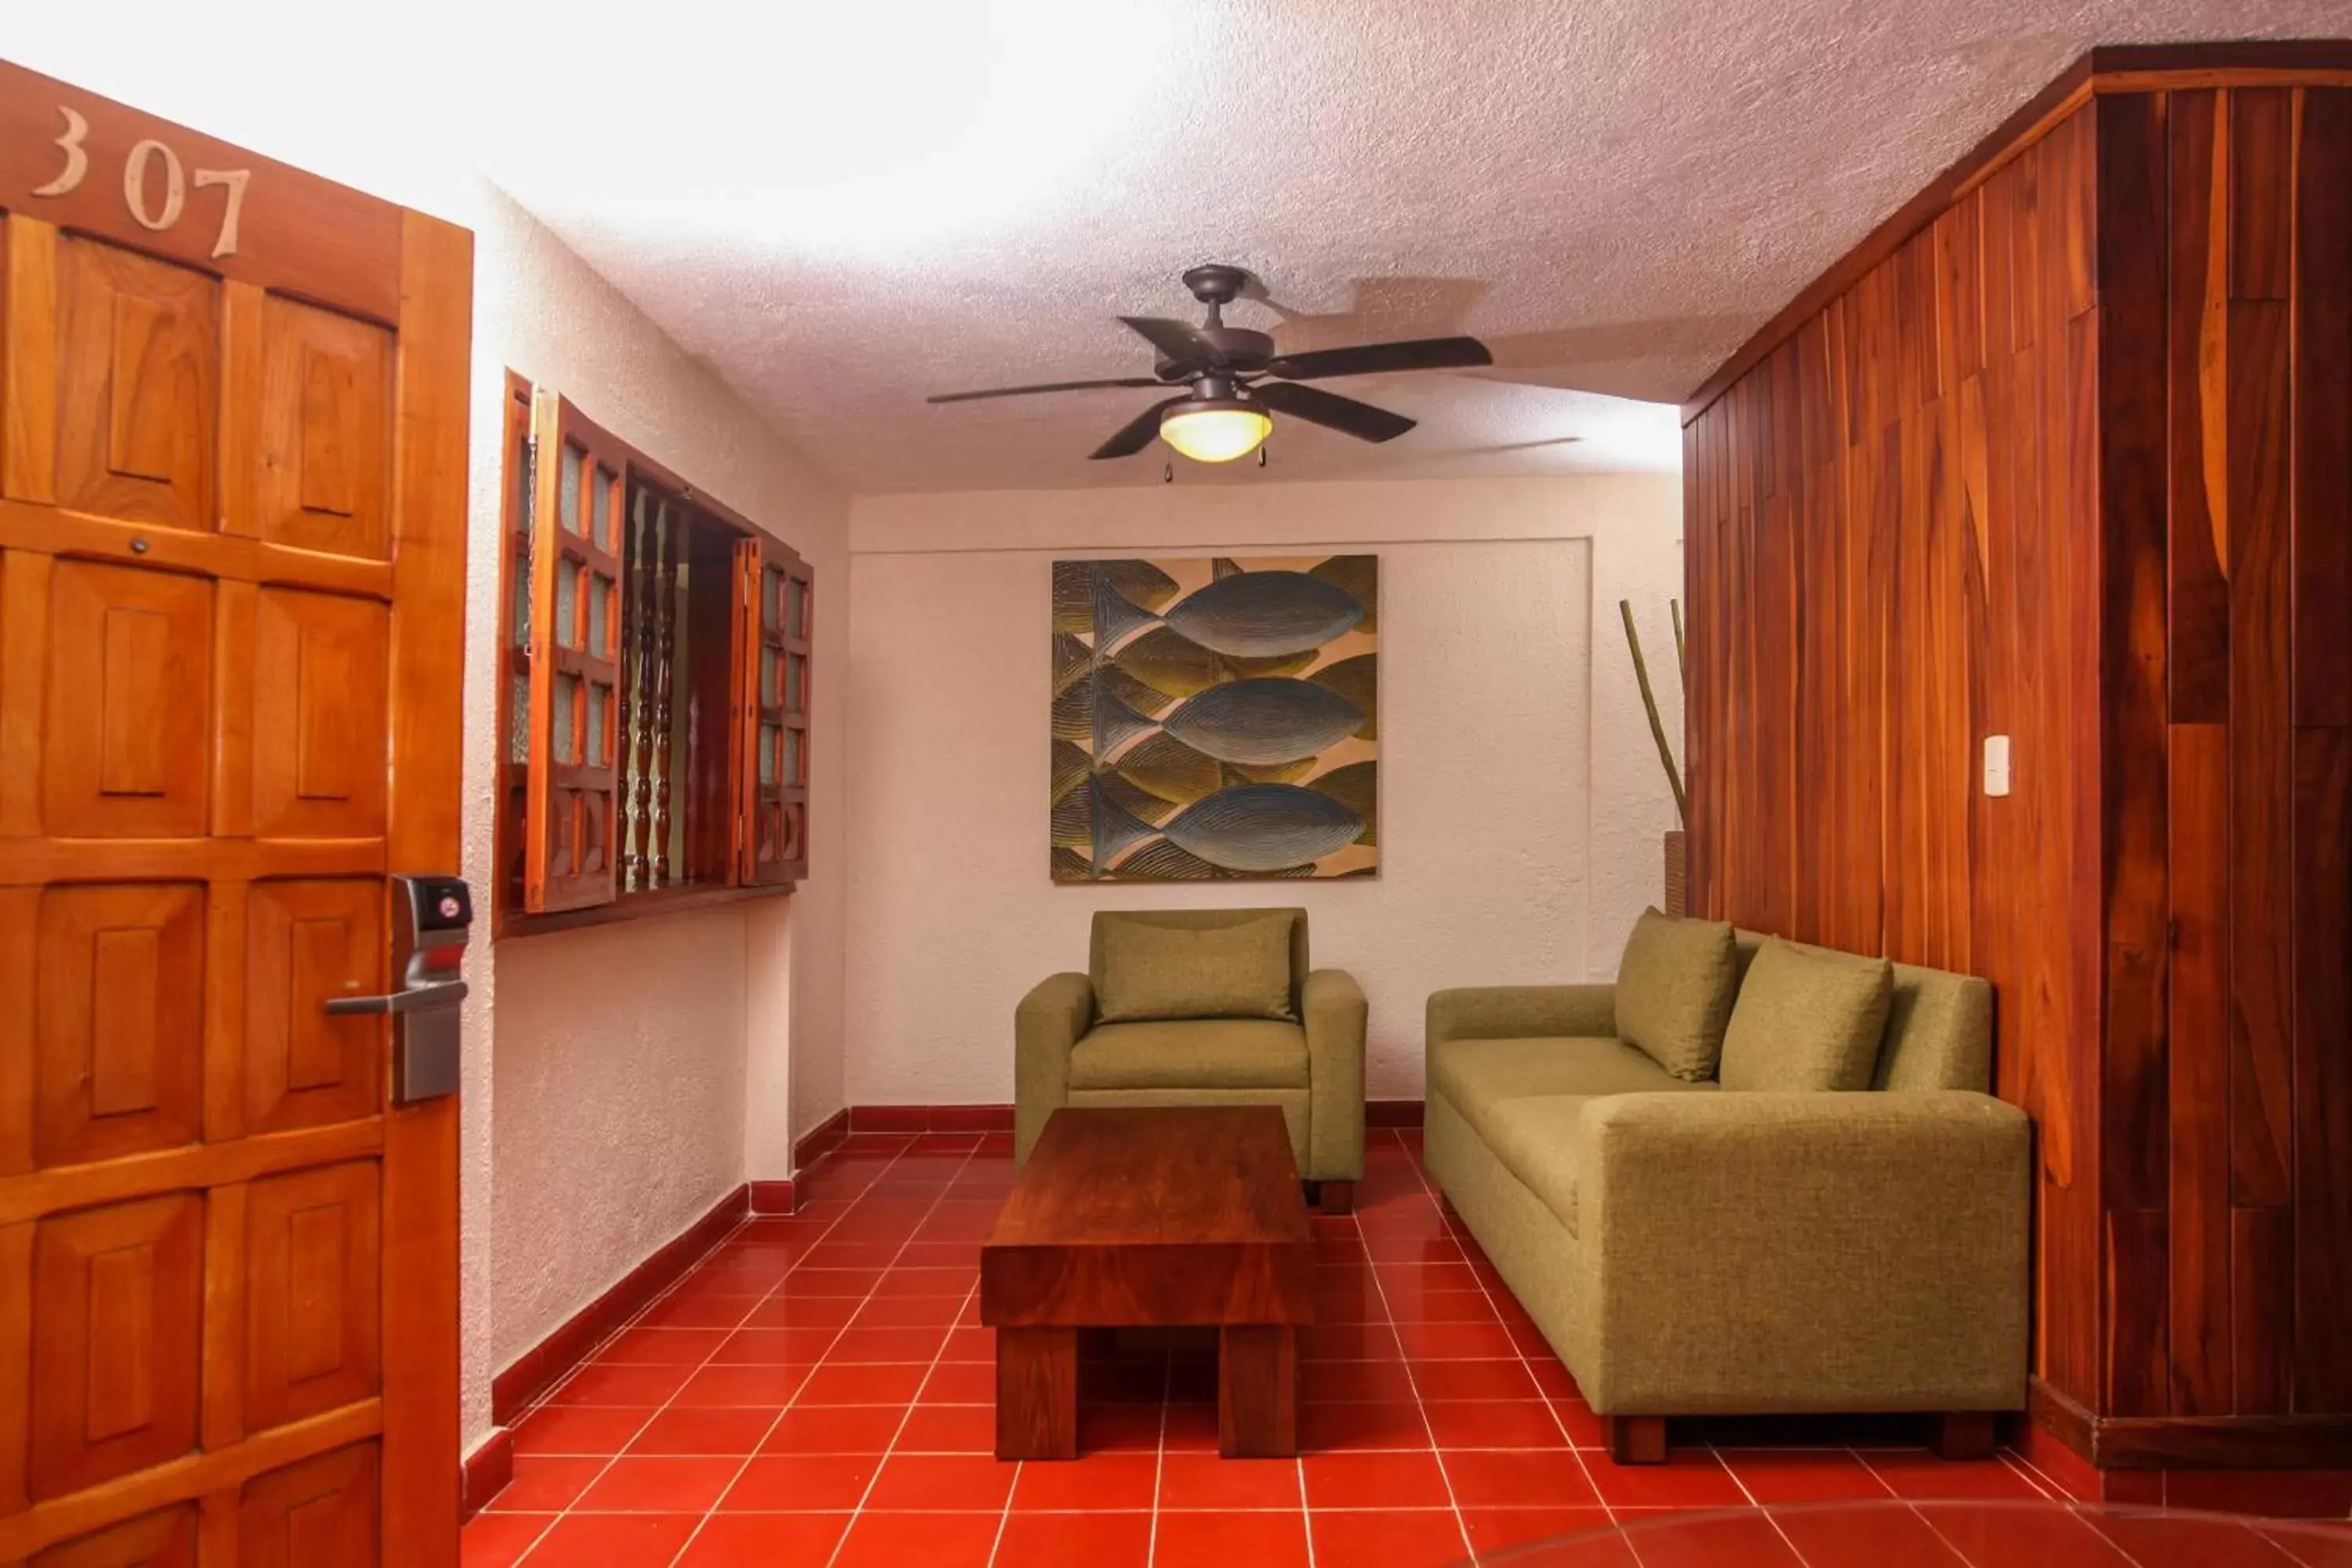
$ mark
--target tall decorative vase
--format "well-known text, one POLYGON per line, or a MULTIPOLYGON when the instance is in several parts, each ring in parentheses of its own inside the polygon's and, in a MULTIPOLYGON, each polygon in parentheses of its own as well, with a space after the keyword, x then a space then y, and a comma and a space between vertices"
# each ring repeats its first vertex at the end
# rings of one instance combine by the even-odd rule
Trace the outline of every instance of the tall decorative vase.
POLYGON ((1686 833, 1682 829, 1667 831, 1664 836, 1664 910, 1667 915, 1679 918, 1688 914, 1685 867, 1686 833))

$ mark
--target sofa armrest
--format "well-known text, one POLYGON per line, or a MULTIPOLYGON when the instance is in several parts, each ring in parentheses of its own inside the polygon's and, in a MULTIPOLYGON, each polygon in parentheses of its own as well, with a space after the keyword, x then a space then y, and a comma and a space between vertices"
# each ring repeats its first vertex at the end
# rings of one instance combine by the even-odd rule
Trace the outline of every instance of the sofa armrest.
POLYGON ((1696 1414, 1790 1410, 2015 1410, 2024 1403, 2029 1341, 2030 1121, 2019 1109, 1981 1093, 1944 1091, 1642 1093, 1595 1099, 1580 1114, 1578 1186, 1579 1374, 1596 1410, 1622 1414, 1696 1414))
POLYGON ((1426 1017, 1426 1038, 1433 1044, 1450 1039, 1562 1037, 1615 1037, 1614 984, 1464 988, 1438 991, 1429 997, 1426 1017))
POLYGON ((1017 1005, 1015 1022, 1015 1162, 1024 1162, 1052 1112, 1066 1103, 1071 1050, 1092 1025, 1095 1003, 1089 977, 1082 973, 1055 973, 1034 987, 1017 1005))
POLYGON ((1309 1059, 1309 1142, 1307 1180, 1356 1181, 1362 1176, 1364 1144, 1364 1064, 1368 1008, 1364 993, 1351 975, 1339 969, 1311 971, 1302 987, 1302 1016, 1309 1059))

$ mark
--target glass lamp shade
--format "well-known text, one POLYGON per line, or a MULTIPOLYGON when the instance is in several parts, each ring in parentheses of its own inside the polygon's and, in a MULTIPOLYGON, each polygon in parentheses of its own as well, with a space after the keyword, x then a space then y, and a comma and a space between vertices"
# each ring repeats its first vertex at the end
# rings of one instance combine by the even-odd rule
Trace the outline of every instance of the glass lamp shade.
POLYGON ((1228 399, 1195 399, 1171 408, 1162 416, 1159 436, 1179 453, 1198 462, 1215 463, 1233 461, 1256 449, 1269 436, 1273 422, 1265 411, 1252 404, 1228 399))

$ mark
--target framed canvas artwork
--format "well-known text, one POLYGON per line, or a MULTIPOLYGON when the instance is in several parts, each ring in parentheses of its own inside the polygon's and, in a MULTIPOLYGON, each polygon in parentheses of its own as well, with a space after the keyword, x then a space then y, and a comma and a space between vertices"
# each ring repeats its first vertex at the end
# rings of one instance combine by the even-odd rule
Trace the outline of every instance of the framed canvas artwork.
POLYGON ((1287 558, 1064 561, 1053 563, 1050 863, 1056 882, 1160 881, 1372 876, 1378 868, 1378 557, 1343 555, 1287 558))

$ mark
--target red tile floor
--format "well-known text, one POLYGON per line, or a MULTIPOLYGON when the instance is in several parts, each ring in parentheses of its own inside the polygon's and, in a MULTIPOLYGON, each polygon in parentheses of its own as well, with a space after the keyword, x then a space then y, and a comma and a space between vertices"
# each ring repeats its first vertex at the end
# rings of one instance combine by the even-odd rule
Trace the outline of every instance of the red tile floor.
MULTIPOLYGON (((1215 1455, 1214 1363, 1191 1349, 1129 1349, 1087 1371, 1079 1461, 1011 1465, 992 1458, 992 1334, 977 1324, 977 1247, 1013 1175, 1007 1136, 856 1135, 806 1176, 801 1214, 751 1220, 517 1424, 515 1479, 465 1531, 465 1568, 983 1568, 1065 1563, 1096 1568, 1339 1568, 1447 1564, 1561 1532, 1693 1510, 1746 1510, 1713 1531, 1706 1562, 1825 1567, 1898 1560, 1874 1533, 1777 1523, 1773 1507, 1832 1500, 2036 1498, 2057 1493, 2015 1457, 1948 1464, 1928 1455, 1906 1423, 1822 1423, 1769 1432, 1722 1423, 1659 1467, 1617 1468, 1598 1448, 1601 1424, 1475 1245, 1442 1211, 1418 1162, 1418 1132, 1374 1131, 1354 1217, 1318 1220, 1318 1324, 1303 1336, 1301 1459, 1225 1461, 1215 1455)), ((2065 1568, 2074 1559, 2053 1551, 2041 1568, 2065 1568)))

